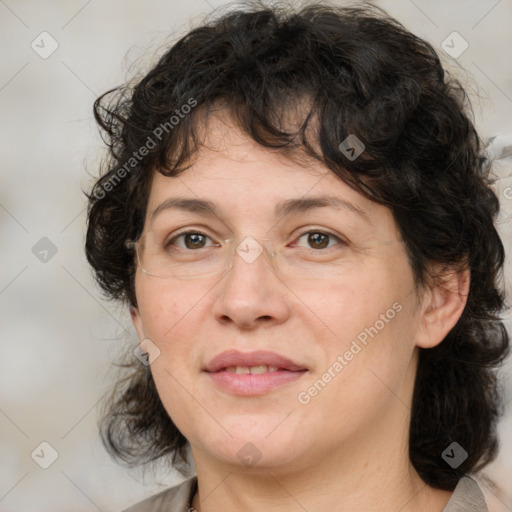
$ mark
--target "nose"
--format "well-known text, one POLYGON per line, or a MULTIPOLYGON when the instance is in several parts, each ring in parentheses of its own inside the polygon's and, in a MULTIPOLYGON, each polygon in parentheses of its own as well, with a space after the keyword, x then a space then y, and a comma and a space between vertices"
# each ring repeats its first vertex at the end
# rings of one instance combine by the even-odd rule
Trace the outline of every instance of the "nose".
POLYGON ((212 308, 212 312, 217 321, 223 324, 228 324, 232 323, 243 329, 254 329, 261 325, 276 325, 284 322, 290 317, 290 306, 287 300, 288 289, 279 277, 271 263, 271 259, 262 246, 249 237, 238 245, 231 258, 231 267, 216 288, 218 292, 212 308))

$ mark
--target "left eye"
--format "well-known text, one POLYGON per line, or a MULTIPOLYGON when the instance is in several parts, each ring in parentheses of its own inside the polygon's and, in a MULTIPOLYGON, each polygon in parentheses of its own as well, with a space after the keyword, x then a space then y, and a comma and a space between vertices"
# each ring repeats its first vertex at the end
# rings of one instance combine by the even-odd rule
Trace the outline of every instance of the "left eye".
POLYGON ((305 233, 298 238, 298 240, 304 239, 306 236, 306 243, 310 244, 310 248, 315 249, 323 249, 333 246, 329 244, 329 239, 335 240, 339 243, 344 243, 341 239, 329 233, 322 232, 318 231, 311 231, 306 233, 305 233))

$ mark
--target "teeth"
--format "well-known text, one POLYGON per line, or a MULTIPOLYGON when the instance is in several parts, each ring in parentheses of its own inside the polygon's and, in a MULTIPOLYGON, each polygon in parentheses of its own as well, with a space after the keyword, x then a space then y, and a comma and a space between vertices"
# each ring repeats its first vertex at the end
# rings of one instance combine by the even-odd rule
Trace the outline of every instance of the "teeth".
POLYGON ((261 365, 263 366, 259 366, 251 367, 250 369, 250 373, 253 374, 259 374, 266 373, 269 367, 261 365))
POLYGON ((246 367, 239 366, 233 367, 228 367, 224 370, 230 373, 243 374, 261 374, 269 372, 274 372, 278 371, 278 367, 273 366, 259 365, 260 366, 246 367))

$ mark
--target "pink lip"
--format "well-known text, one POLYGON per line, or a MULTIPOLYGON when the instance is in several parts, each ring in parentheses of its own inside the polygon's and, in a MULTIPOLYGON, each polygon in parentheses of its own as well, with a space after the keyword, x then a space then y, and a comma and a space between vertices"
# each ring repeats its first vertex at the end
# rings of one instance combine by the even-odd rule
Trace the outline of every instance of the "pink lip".
POLYGON ((306 368, 278 354, 264 351, 259 351, 248 353, 243 353, 233 350, 221 353, 217 356, 203 369, 218 387, 232 394, 243 396, 254 396, 264 394, 280 386, 298 379, 307 372, 306 368), (229 367, 239 366, 248 367, 264 365, 277 367, 278 371, 259 374, 238 374, 225 371, 229 367))
POLYGON ((264 351, 256 351, 247 353, 243 353, 235 350, 229 350, 218 355, 209 362, 205 368, 206 372, 217 372, 233 366, 243 366, 248 367, 264 365, 269 366, 274 366, 284 370, 293 371, 302 371, 308 369, 291 360, 276 353, 264 351))

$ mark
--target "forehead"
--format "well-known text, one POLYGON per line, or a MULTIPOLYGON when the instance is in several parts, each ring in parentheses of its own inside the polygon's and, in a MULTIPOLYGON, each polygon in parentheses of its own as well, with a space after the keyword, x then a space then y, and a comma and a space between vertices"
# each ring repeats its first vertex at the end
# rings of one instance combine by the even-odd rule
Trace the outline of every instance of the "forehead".
MULTIPOLYGON (((254 212, 276 216, 286 214, 288 206, 294 201, 311 202, 320 197, 333 199, 324 207, 355 213, 359 212, 361 217, 376 223, 394 223, 391 210, 370 200, 346 184, 342 179, 320 162, 306 155, 286 155, 280 150, 263 147, 240 130, 228 115, 216 114, 210 116, 209 122, 202 135, 202 144, 194 155, 189 168, 176 177, 167 177, 158 172, 154 173, 147 210, 148 218, 166 202, 171 203, 176 198, 207 201, 219 211, 227 215, 249 218, 254 216, 254 212)), ((294 207, 294 213, 298 213, 300 208, 294 207)))

